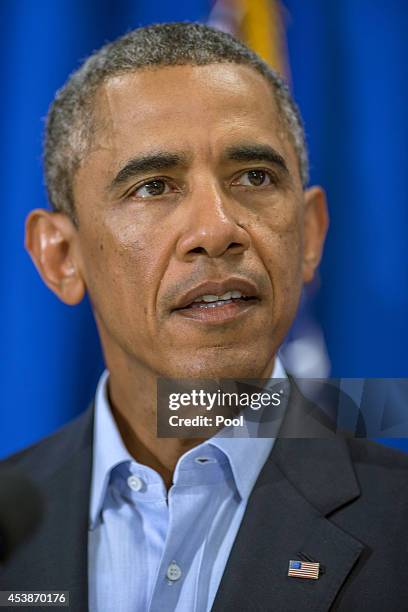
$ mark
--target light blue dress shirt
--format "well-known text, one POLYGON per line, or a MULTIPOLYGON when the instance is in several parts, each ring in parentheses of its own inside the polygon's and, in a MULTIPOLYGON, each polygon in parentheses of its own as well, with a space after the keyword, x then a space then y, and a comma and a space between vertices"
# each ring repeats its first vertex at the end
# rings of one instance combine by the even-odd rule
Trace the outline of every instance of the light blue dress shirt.
MULTIPOLYGON (((128 452, 122 440, 110 409, 107 392, 108 371, 104 371, 98 384, 95 403, 94 447, 88 544, 89 562, 89 607, 92 612, 208 612, 211 608, 252 489, 274 443, 274 438, 226 438, 215 436, 185 453, 177 462, 171 487, 168 492, 160 475, 149 467, 138 463, 128 452)), ((276 358, 273 378, 285 378, 286 374, 280 362, 276 358)))

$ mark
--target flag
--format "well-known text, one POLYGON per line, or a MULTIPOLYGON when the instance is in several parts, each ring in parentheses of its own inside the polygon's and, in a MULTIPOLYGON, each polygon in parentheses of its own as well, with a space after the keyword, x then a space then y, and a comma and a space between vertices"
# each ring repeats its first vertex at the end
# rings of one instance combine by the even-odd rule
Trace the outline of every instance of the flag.
POLYGON ((253 50, 257 53, 273 68, 289 80, 289 64, 287 58, 286 42, 282 14, 282 6, 278 0, 216 0, 208 20, 209 25, 230 33, 241 39, 253 50))
POLYGON ((316 562, 307 562, 296 560, 290 560, 289 565, 288 572, 288 576, 300 578, 314 579, 318 579, 319 577, 320 564, 316 562))

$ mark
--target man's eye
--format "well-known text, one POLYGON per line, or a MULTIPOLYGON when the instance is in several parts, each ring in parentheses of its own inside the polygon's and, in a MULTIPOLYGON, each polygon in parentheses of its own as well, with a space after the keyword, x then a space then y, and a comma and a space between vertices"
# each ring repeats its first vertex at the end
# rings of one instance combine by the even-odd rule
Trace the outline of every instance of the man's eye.
POLYGON ((171 191, 165 180, 159 179, 154 179, 146 182, 138 188, 133 191, 131 195, 134 197, 146 198, 163 195, 171 191))
POLYGON ((234 183, 235 185, 248 186, 258 187, 263 186, 267 186, 273 184, 272 178, 270 174, 264 170, 259 169, 253 169, 245 172, 238 177, 234 183))

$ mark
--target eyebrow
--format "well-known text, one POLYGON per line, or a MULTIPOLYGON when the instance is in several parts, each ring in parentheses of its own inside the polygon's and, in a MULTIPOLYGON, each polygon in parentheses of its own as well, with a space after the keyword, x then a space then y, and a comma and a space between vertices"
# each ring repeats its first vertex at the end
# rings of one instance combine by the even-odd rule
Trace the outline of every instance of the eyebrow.
POLYGON ((265 161, 278 166, 289 175, 289 171, 285 160, 282 155, 269 145, 259 144, 245 144, 228 147, 225 154, 225 158, 229 160, 248 162, 255 161, 265 161))
POLYGON ((159 151, 153 153, 132 158, 126 162, 109 185, 109 191, 114 190, 123 185, 131 179, 143 173, 161 171, 187 164, 187 155, 180 153, 174 153, 163 151, 159 151))
MULTIPOLYGON (((164 151, 159 151, 129 159, 119 171, 108 187, 108 191, 113 191, 119 188, 125 184, 131 179, 136 177, 141 174, 166 170, 179 166, 186 166, 190 157, 184 153, 180 153, 164 151)), ((254 143, 252 144, 240 144, 227 147, 223 157, 227 160, 247 162, 256 161, 265 161, 278 166, 289 176, 289 171, 286 163, 283 157, 274 148, 269 145, 259 144, 254 143)))

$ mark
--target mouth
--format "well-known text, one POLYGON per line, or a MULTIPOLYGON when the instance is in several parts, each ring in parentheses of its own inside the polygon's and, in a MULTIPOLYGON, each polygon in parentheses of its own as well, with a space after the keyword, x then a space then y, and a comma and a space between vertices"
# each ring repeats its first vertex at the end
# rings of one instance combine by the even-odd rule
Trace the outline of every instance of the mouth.
POLYGON ((209 282, 203 283, 196 287, 180 298, 179 302, 172 312, 177 315, 187 318, 209 323, 223 323, 233 320, 247 312, 252 308, 260 303, 259 293, 256 286, 251 282, 241 279, 230 278, 222 282, 209 282))

